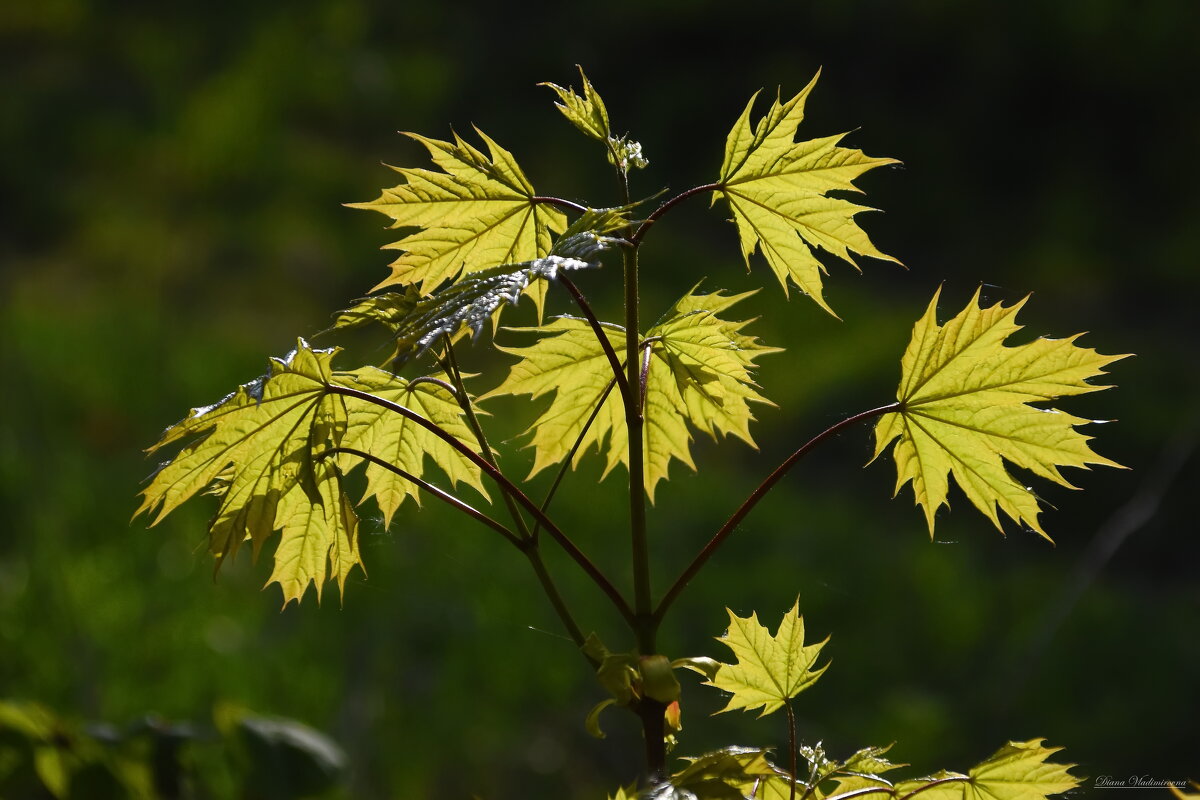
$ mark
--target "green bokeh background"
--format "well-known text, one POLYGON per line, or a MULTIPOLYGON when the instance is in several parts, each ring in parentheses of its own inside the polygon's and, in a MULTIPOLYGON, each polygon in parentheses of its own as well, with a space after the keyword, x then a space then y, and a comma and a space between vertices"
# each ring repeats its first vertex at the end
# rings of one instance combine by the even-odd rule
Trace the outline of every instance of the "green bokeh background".
MULTIPOLYGON (((867 261, 862 276, 832 264, 827 293, 840 323, 798 296, 786 302, 761 261, 746 275, 730 225, 696 201, 656 228, 644 251, 648 317, 706 275, 708 288, 765 289, 745 306, 757 336, 788 351, 763 360, 760 384, 780 408, 760 410, 757 453, 738 443, 697 443, 698 476, 676 466, 650 517, 659 591, 748 491, 800 442, 842 417, 891 399, 909 329, 939 284, 949 311, 981 285, 988 301, 1034 296, 1022 317, 1032 331, 1058 337, 1089 329, 1084 342, 1104 352, 1136 352, 1111 370, 1121 389, 1070 401, 1070 411, 1119 423, 1091 429, 1100 452, 1132 468, 1073 474, 1083 493, 1041 485, 1055 547, 1015 528, 1003 539, 959 496, 932 545, 907 492, 891 502, 891 462, 860 469, 871 453, 867 429, 829 442, 770 496, 680 600, 661 642, 668 655, 725 655, 711 639, 726 627, 725 605, 773 624, 798 594, 812 634, 832 633, 833 668, 799 704, 803 736, 837 753, 896 740, 892 756, 921 770, 968 767, 1007 740, 1046 736, 1088 775, 1200 776, 1197 542, 1192 500, 1197 477, 1200 209, 1195 151, 1200 142, 1200 7, 1193 0, 982 3, 924 2, 724 3, 668 0, 549 5, 328 2, 157 4, 47 0, 0 7, 0 198, 0 403, 0 697, 35 699, 70 715, 122 724, 148 712, 201 721, 220 700, 302 720, 332 734, 351 754, 351 797, 595 797, 636 776, 639 749, 633 724, 610 711, 607 741, 589 739, 581 720, 603 694, 559 630, 521 558, 490 532, 431 507, 403 512, 389 530, 367 510, 361 543, 370 577, 354 576, 345 595, 282 610, 266 564, 228 564, 215 584, 203 541, 208 508, 200 501, 151 531, 128 520, 151 464, 139 452, 168 424, 250 378, 387 274, 382 218, 342 208, 393 180, 381 162, 424 166, 424 153, 395 129, 440 136, 476 124, 514 152, 539 191, 600 204, 616 200, 602 156, 559 117, 538 81, 571 82, 580 63, 606 98, 615 125, 641 141, 652 164, 634 187, 644 195, 713 179, 727 131, 753 90, 795 92, 823 67, 802 134, 855 130, 847 143, 906 163, 859 181, 880 213, 861 218, 875 242, 909 267, 867 261)), ((556 501, 556 515, 600 563, 622 575, 626 547, 619 475, 596 487, 594 461, 556 501)), ((721 701, 685 678, 683 755, 728 743, 782 745, 782 721, 708 715, 721 701)), ((630 645, 570 562, 551 559, 582 619, 617 648, 630 645)), ((580 281, 608 318, 619 314, 615 264, 580 281)), ((496 439, 511 439, 529 419, 528 403, 494 403, 496 439)), ((469 363, 487 389, 503 374, 479 346, 469 363)), ((504 464, 522 475, 531 457, 512 446, 504 464)))

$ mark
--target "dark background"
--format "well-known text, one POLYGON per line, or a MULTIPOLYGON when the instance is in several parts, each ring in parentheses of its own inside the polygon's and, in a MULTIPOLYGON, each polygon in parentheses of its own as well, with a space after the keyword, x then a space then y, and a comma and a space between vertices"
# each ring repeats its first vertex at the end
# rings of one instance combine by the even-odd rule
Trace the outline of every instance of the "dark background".
MULTIPOLYGON (((908 266, 866 260, 863 275, 833 263, 826 291, 841 323, 798 296, 787 302, 761 260, 747 276, 724 213, 696 200, 655 230, 643 253, 648 318, 705 275, 707 288, 765 289, 743 305, 759 338, 788 352, 763 359, 760 384, 780 408, 761 408, 757 453, 738 443, 695 445, 699 476, 675 465, 651 518, 658 591, 761 478, 803 440, 844 416, 891 400, 908 332, 939 284, 949 315, 982 283, 987 301, 1033 297, 1022 317, 1032 333, 1061 336, 1088 329, 1087 346, 1138 355, 1110 369, 1119 389, 1063 403, 1073 413, 1120 422, 1090 429, 1099 452, 1132 468, 1072 474, 1082 493, 1039 484, 1056 547, 1014 527, 1004 539, 958 495, 931 543, 908 490, 891 502, 892 462, 861 470, 871 451, 869 430, 855 429, 823 447, 762 505, 678 603, 661 641, 665 653, 723 656, 724 606, 774 625, 798 595, 812 636, 831 635, 832 670, 798 703, 804 737, 837 753, 896 740, 893 756, 920 771, 968 767, 1008 740, 1047 736, 1085 776, 1199 775, 1196 487, 1198 220, 1196 146, 1200 139, 1200 6, 1191 0, 982 3, 620 1, 598 4, 138 3, 45 1, 0 9, 0 260, 0 494, 0 697, 36 699, 68 715, 123 724, 148 712, 203 722, 219 700, 300 719, 332 734, 350 753, 352 797, 598 797, 637 774, 638 743, 631 721, 609 711, 602 743, 583 732, 584 713, 604 696, 573 652, 519 557, 495 537, 435 508, 403 511, 388 531, 366 510, 362 546, 371 578, 353 577, 341 606, 334 595, 282 611, 265 564, 231 563, 215 583, 203 542, 209 506, 197 501, 152 531, 128 520, 150 463, 140 453, 166 425, 250 378, 387 274, 382 218, 340 207, 394 181, 381 162, 424 167, 425 154, 395 129, 441 137, 476 124, 514 153, 539 191, 602 205, 617 200, 599 150, 560 119, 540 81, 574 82, 581 63, 606 100, 616 127, 642 142, 651 167, 636 176, 635 193, 684 188, 715 178, 727 131, 755 89, 794 93, 823 68, 801 134, 810 138, 853 129, 847 144, 906 164, 863 177, 868 203, 887 212, 859 217, 876 244, 908 266)), ((595 488, 595 458, 556 502, 557 517, 601 563, 618 571, 626 552, 620 475, 595 488)), ((783 720, 708 715, 721 701, 685 677, 683 755, 732 742, 780 746, 783 720)), ((616 648, 629 646, 590 589, 568 590, 582 617, 616 648)), ((619 316, 615 264, 582 282, 607 318, 619 316)), ((529 422, 527 402, 492 405, 500 440, 529 422)), ((496 360, 472 360, 482 391, 501 380, 496 360)), ((531 454, 511 448, 505 462, 520 475, 531 454)), ((552 560, 564 583, 580 578, 572 564, 552 560)))

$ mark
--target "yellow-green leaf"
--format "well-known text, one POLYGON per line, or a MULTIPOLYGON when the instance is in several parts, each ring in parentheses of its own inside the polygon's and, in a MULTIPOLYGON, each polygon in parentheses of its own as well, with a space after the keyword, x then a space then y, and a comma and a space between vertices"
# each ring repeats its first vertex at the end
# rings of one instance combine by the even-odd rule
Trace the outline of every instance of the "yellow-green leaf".
POLYGON ((1052 409, 1035 407, 1028 404, 1105 389, 1087 381, 1104 373, 1103 367, 1126 356, 1105 356, 1075 344, 1078 335, 1063 339, 1043 339, 1008 347, 1003 342, 1022 328, 1014 321, 1025 300, 1008 307, 998 304, 983 309, 977 294, 962 312, 940 327, 935 319, 939 290, 916 327, 901 363, 902 375, 897 395, 899 410, 881 416, 875 428, 877 458, 893 440, 898 474, 896 493, 911 480, 916 502, 923 507, 932 536, 936 509, 946 504, 950 474, 972 503, 1003 531, 996 509, 1049 539, 1038 521, 1038 498, 1006 470, 1003 460, 1043 478, 1074 489, 1058 470, 1061 466, 1120 465, 1091 451, 1088 438, 1074 428, 1091 421, 1052 409))
POLYGON ((1069 769, 1074 766, 1047 762, 1047 758, 1062 749, 1042 747, 1043 738, 1024 742, 1010 742, 986 760, 970 770, 965 777, 957 773, 941 773, 927 778, 899 783, 895 787, 895 796, 900 798, 919 790, 921 799, 948 800, 1043 800, 1049 796, 1071 790, 1079 785, 1079 779, 1069 773, 1069 769), (927 790, 921 787, 941 781, 927 790))
POLYGON ((813 251, 819 248, 857 267, 852 254, 897 261, 877 249, 853 218, 857 213, 873 210, 827 194, 832 191, 859 191, 852 181, 873 168, 899 162, 889 158, 871 158, 856 150, 838 146, 845 134, 796 143, 797 128, 803 118, 805 102, 820 73, 802 91, 784 103, 778 97, 758 123, 751 125, 751 112, 758 94, 753 97, 727 138, 724 160, 713 199, 724 198, 729 204, 748 268, 753 251, 759 250, 787 293, 789 279, 827 311, 834 313, 823 297, 822 275, 826 270, 813 251))
MULTIPOLYGON (((647 492, 653 502, 656 483, 667 477, 671 461, 677 459, 694 469, 690 453, 691 428, 715 437, 732 434, 754 446, 748 427, 753 418, 747 403, 769 403, 758 392, 750 376, 757 356, 778 351, 741 332, 747 322, 729 322, 716 315, 748 295, 724 296, 720 291, 701 296, 693 291, 681 298, 642 340, 641 353, 649 352, 644 408, 644 452, 647 492)), ((599 403, 603 403, 584 435, 574 463, 592 446, 605 454, 605 476, 618 464, 628 465, 628 440, 623 403, 614 385, 613 369, 589 324, 585 320, 563 317, 537 331, 552 334, 525 348, 499 348, 521 358, 503 383, 480 399, 506 394, 528 394, 536 398, 555 392, 550 405, 528 429, 536 455, 531 475, 565 458, 599 403)), ((612 324, 602 327, 616 354, 625 353, 624 330, 612 324)))
POLYGON ((756 613, 743 619, 727 608, 730 618, 729 630, 717 640, 729 647, 737 658, 737 664, 723 664, 709 684, 732 694, 726 707, 720 711, 761 709, 760 717, 780 709, 788 701, 815 683, 828 667, 828 663, 816 669, 816 659, 827 640, 805 646, 803 618, 798 614, 798 602, 785 614, 775 636, 759 623, 756 613))
POLYGON ((582 83, 583 95, 578 95, 572 88, 565 88, 549 82, 540 84, 554 90, 562 102, 554 104, 568 120, 583 133, 591 138, 604 142, 611 136, 611 129, 607 110, 603 101, 592 85, 581 67, 577 66, 582 83))
MULTIPOLYGON (((511 154, 478 130, 489 151, 486 155, 455 134, 453 143, 407 133, 426 147, 440 172, 423 169, 394 168, 406 181, 386 190, 374 201, 350 206, 381 212, 393 220, 392 228, 420 228, 386 247, 405 251, 392 265, 392 275, 375 287, 417 283, 424 294, 462 273, 469 273, 501 265, 528 261, 547 255, 551 249, 551 229, 561 231, 566 227, 566 217, 555 207, 538 202, 533 188, 511 154)), ((539 286, 535 298, 540 309, 542 293, 539 286)))
MULTIPOLYGON (((487 498, 487 493, 482 483, 480 469, 444 440, 422 426, 379 405, 358 401, 348 402, 348 426, 340 446, 368 452, 417 477, 425 476, 430 461, 447 475, 453 485, 465 483, 487 498)), ((337 375, 340 384, 361 390, 409 409, 461 441, 473 441, 473 435, 463 416, 462 408, 445 383, 444 375, 438 374, 408 381, 380 369, 368 367, 337 375)), ((411 497, 419 504, 418 486, 371 462, 366 466, 367 488, 363 498, 374 497, 387 526, 405 498, 411 497)))
MULTIPOLYGON (((285 602, 302 598, 309 585, 314 585, 319 599, 325 581, 336 580, 341 590, 350 571, 361 564, 357 541, 357 517, 342 485, 342 472, 360 462, 350 454, 328 455, 333 448, 348 447, 373 453, 420 478, 428 454, 454 482, 464 481, 482 491, 478 469, 455 450, 404 417, 366 400, 337 393, 339 386, 366 392, 407 407, 457 436, 469 435, 447 390, 434 381, 406 382, 374 367, 351 372, 334 372, 330 363, 337 350, 313 350, 303 339, 285 359, 272 359, 270 373, 242 387, 213 406, 193 410, 184 420, 168 429, 151 453, 173 443, 185 442, 179 452, 159 469, 145 490, 139 513, 149 513, 153 525, 194 495, 204 492, 218 495, 222 501, 210 528, 210 547, 219 564, 249 539, 255 554, 276 531, 281 532, 270 581, 280 583, 285 602)), ((387 519, 413 489, 392 473, 370 465, 367 495, 376 497, 387 519)))

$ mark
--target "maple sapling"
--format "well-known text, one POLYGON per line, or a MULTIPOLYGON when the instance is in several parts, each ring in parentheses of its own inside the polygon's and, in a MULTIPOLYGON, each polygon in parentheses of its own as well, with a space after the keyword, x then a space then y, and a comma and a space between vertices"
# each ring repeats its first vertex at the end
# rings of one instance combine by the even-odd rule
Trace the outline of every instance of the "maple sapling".
POLYGON ((697 433, 752 442, 753 405, 770 403, 754 379, 758 357, 781 352, 750 334, 734 309, 750 296, 692 286, 657 317, 643 316, 639 295, 641 245, 679 204, 702 196, 731 215, 746 268, 762 257, 786 294, 792 286, 830 315, 821 253, 856 267, 855 256, 894 261, 873 244, 855 218, 868 208, 844 199, 864 172, 899 162, 841 146, 842 135, 796 140, 815 79, 788 101, 777 97, 755 121, 756 94, 733 125, 716 180, 668 197, 653 208, 631 196, 631 174, 649 165, 638 141, 614 134, 604 102, 581 70, 581 92, 547 83, 568 121, 603 148, 622 193, 616 205, 591 207, 535 191, 511 153, 476 129, 483 151, 456 133, 449 142, 408 134, 427 149, 435 168, 398 168, 402 181, 359 207, 384 214, 401 233, 388 247, 400 253, 370 295, 337 315, 328 336, 366 325, 382 330, 393 348, 385 366, 333 367, 338 348, 316 349, 303 339, 261 377, 170 427, 152 451, 179 446, 144 489, 141 509, 155 522, 198 493, 217 495, 218 509, 209 530, 211 551, 220 563, 248 542, 255 555, 277 535, 270 581, 280 585, 285 605, 334 580, 343 593, 348 575, 360 564, 357 511, 344 477, 361 466, 366 490, 388 526, 408 498, 424 492, 500 535, 525 557, 566 631, 608 695, 586 718, 587 728, 600 737, 603 710, 626 707, 641 721, 646 777, 639 790, 619 790, 615 797, 696 798, 1006 797, 1039 798, 1073 789, 1079 782, 1040 740, 1010 743, 966 773, 943 772, 894 783, 885 748, 867 747, 842 760, 798 742, 791 702, 824 674, 820 643, 807 643, 797 602, 772 634, 756 618, 733 615, 722 641, 737 657, 731 665, 706 657, 671 658, 658 651, 657 636, 675 600, 744 519, 797 462, 836 433, 872 420, 877 458, 890 448, 897 468, 896 492, 909 483, 932 535, 936 511, 946 503, 950 479, 998 529, 1003 516, 1044 536, 1037 497, 1008 472, 1011 465, 1068 487, 1060 467, 1119 466, 1092 451, 1079 428, 1086 420, 1044 406, 1057 398, 1107 388, 1090 382, 1121 356, 1103 356, 1069 338, 1006 345, 1023 304, 983 306, 978 295, 944 324, 937 323, 938 292, 912 330, 895 399, 847 417, 796 447, 695 551, 660 597, 652 592, 647 509, 676 461, 694 468, 691 443, 697 433), (552 514, 554 495, 567 473, 594 451, 603 462, 603 475, 626 474, 631 592, 596 565, 552 514), (725 710, 786 711, 789 741, 780 766, 764 748, 729 747, 668 767, 667 754, 680 735, 678 669, 692 669, 729 697, 725 710), (625 649, 612 651, 576 617, 541 555, 548 539, 565 552, 581 574, 603 592, 629 632, 625 649), (524 478, 500 468, 479 407, 504 395, 527 396, 543 405, 526 432, 534 463, 524 478), (571 278, 620 255, 624 301, 614 322, 595 310, 571 278), (483 339, 498 329, 507 343, 491 345, 512 360, 504 379, 464 375, 455 353, 465 335, 483 339), (502 313, 525 297, 537 308, 537 326, 499 329, 502 313), (579 312, 543 320, 546 297, 560 290, 579 312), (494 492, 503 511, 484 510, 494 492))

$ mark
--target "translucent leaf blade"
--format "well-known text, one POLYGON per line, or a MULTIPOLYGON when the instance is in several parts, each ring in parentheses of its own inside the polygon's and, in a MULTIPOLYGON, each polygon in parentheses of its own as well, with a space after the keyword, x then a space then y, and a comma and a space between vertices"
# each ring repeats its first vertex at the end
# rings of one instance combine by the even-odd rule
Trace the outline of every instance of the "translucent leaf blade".
POLYGON ((1025 301, 1006 307, 999 303, 983 309, 978 292, 965 309, 942 326, 936 322, 937 293, 917 326, 901 362, 902 374, 897 396, 900 410, 882 416, 875 425, 876 457, 892 444, 897 468, 896 492, 911 482, 916 502, 922 507, 932 536, 936 510, 946 504, 950 475, 971 502, 1002 531, 999 512, 1047 537, 1038 520, 1039 504, 1036 496, 1009 473, 1005 462, 1064 486, 1072 486, 1060 472, 1060 467, 1120 466, 1090 449, 1089 438, 1074 429, 1091 421, 1030 403, 1107 389, 1087 381, 1104 374, 1103 367, 1127 356, 1106 356, 1076 345, 1077 336, 1059 340, 1041 339, 1011 347, 1003 342, 1022 328, 1014 320, 1025 301))

